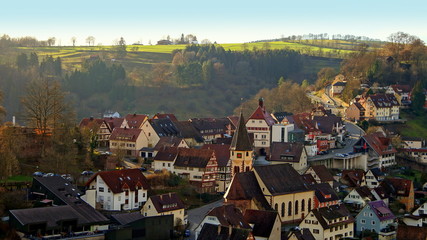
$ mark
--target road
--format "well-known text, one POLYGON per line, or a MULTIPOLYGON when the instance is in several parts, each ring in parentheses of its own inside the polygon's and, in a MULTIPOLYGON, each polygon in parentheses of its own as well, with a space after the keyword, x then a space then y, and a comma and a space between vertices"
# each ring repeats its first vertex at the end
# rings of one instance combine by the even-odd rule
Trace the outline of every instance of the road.
POLYGON ((195 237, 194 231, 196 228, 198 226, 205 216, 210 210, 223 204, 223 199, 217 201, 203 206, 198 208, 192 209, 187 211, 188 216, 189 228, 191 232, 191 234, 190 238, 185 238, 188 239, 193 240, 195 237))

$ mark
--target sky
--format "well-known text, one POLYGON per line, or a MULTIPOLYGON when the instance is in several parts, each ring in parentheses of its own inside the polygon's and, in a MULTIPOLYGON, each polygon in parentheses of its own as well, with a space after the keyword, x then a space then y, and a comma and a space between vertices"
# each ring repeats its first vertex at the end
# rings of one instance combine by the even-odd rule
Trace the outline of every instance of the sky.
POLYGON ((186 0, 182 1, 172 0, 123 0, 119 1, 81 0, 64 1, 60 0, 35 0, 5 1, 0 2, 0 35, 6 34, 12 37, 32 36, 42 41, 54 36, 57 40, 56 45, 71 45, 72 36, 77 37, 77 45, 86 45, 85 39, 89 36, 95 36, 95 44, 110 45, 122 36, 128 44, 139 42, 146 44, 150 41, 154 44, 159 40, 169 35, 174 39, 180 37, 182 33, 196 35, 199 41, 206 39, 220 43, 238 43, 277 38, 283 36, 324 33, 333 34, 348 34, 386 40, 390 34, 400 31, 415 35, 427 43, 427 0, 408 0, 404 1, 388 0, 308 0, 255 1, 229 0, 204 1, 186 0))

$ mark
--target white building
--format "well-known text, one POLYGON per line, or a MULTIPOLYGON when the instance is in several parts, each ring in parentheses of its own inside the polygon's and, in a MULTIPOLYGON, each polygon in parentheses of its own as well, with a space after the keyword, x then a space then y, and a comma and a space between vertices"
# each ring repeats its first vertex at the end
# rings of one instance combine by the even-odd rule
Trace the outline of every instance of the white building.
POLYGON ((97 209, 113 211, 117 211, 139 209, 147 199, 148 184, 146 179, 139 169, 124 169, 126 170, 108 171, 99 172, 92 176, 86 185, 87 189, 86 194, 81 198, 93 207, 97 209))
POLYGON ((276 124, 272 126, 272 142, 288 142, 289 138, 288 137, 289 132, 294 130, 294 124, 285 125, 281 124, 276 124))

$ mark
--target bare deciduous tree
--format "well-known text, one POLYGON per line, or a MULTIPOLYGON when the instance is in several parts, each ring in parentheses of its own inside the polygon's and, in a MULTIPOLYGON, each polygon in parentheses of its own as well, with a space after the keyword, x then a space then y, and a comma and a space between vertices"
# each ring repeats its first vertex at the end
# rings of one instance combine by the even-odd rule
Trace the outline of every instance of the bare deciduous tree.
POLYGON ((74 47, 76 43, 77 39, 77 38, 73 36, 71 39, 73 46, 74 47))

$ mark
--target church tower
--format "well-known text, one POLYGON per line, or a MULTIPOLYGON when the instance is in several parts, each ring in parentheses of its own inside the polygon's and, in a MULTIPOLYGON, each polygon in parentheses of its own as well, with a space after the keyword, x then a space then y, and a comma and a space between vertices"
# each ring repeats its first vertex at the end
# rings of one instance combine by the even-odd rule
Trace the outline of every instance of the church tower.
POLYGON ((234 134, 230 148, 231 173, 231 176, 233 176, 237 173, 242 172, 247 172, 252 170, 253 164, 253 151, 252 144, 249 137, 245 124, 244 118, 241 112, 237 128, 234 134))

